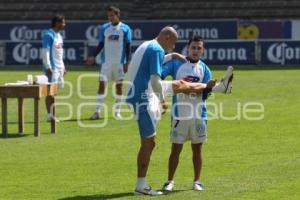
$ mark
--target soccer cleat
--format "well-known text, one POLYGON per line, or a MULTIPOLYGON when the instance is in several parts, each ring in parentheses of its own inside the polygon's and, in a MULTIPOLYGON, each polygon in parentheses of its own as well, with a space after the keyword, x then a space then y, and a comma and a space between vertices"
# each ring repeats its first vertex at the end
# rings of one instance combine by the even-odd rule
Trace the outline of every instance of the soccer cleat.
POLYGON ((97 112, 95 112, 90 118, 90 120, 95 120, 100 119, 99 113, 97 112))
POLYGON ((214 92, 216 92, 227 93, 225 94, 231 93, 232 86, 233 74, 233 67, 231 66, 230 65, 227 69, 226 74, 217 85, 212 88, 213 93, 214 92))
POLYGON ((193 190, 198 191, 203 191, 204 190, 204 186, 201 182, 197 181, 193 183, 193 190))
POLYGON ((163 186, 162 190, 164 191, 168 191, 168 192, 173 190, 174 188, 174 181, 167 181, 163 186))
POLYGON ((134 192, 135 195, 143 195, 156 196, 163 195, 163 192, 159 191, 157 191, 150 188, 152 187, 147 186, 149 187, 146 187, 142 189, 140 189, 136 188, 134 192))

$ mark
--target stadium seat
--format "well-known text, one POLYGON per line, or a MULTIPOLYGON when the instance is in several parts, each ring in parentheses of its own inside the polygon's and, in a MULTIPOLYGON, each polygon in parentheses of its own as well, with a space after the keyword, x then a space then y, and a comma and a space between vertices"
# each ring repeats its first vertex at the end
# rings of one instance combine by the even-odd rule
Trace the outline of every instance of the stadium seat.
POLYGON ((216 18, 269 18, 300 17, 300 1, 296 0, 268 0, 264 1, 256 0, 239 0, 241 1, 231 0, 226 1, 220 0, 212 0, 208 1, 200 0, 197 1, 193 0, 171 0, 167 1, 147 0, 90 0, 88 1, 80 0, 0 0, 0 20, 47 20, 56 13, 63 13, 68 19, 81 20, 93 20, 106 19, 105 8, 110 5, 116 5, 122 10, 122 19, 193 19, 216 18))

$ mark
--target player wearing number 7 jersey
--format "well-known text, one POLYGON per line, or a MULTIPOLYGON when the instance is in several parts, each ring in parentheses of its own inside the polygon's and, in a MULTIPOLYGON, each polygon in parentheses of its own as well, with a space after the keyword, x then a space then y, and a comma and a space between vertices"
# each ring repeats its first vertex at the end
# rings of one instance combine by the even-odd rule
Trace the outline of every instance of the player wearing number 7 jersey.
MULTIPOLYGON (((208 95, 209 90, 205 90, 199 95, 193 95, 177 94, 173 96, 172 122, 171 135, 172 148, 169 160, 169 164, 168 181, 163 185, 163 190, 172 191, 174 187, 174 175, 179 162, 179 157, 185 141, 190 140, 193 154, 194 176, 193 189, 199 191, 203 190, 204 186, 200 181, 200 176, 202 165, 202 145, 207 139, 207 111, 205 101, 208 95)), ((172 76, 173 80, 182 80, 195 83, 207 83, 211 78, 211 73, 209 67, 203 62, 200 59, 204 51, 204 42, 202 38, 198 36, 194 36, 188 43, 188 51, 187 62, 180 60, 172 60, 166 63, 165 64, 162 71, 162 80, 167 76, 172 76)), ((233 68, 229 67, 226 75, 216 86, 212 88, 211 92, 218 92, 229 93, 231 89, 231 84, 233 76, 233 68)))

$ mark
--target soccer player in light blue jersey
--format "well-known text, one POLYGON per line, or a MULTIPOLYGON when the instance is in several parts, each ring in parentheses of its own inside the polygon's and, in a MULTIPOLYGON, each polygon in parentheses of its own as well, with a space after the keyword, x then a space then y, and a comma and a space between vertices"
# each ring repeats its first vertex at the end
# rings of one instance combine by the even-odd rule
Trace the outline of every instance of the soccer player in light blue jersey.
MULTIPOLYGON (((218 84, 211 89, 205 90, 199 95, 195 95, 177 94, 173 96, 173 104, 171 136, 172 148, 169 160, 169 164, 168 181, 163 185, 163 190, 168 191, 172 191, 174 187, 174 175, 179 161, 179 157, 185 141, 190 140, 193 154, 194 177, 193 188, 195 190, 200 191, 204 189, 203 185, 200 181, 200 176, 202 165, 202 145, 207 139, 207 111, 205 101, 209 92, 217 92, 228 93, 231 89, 231 83, 233 76, 233 68, 229 67, 225 76, 218 84)), ((193 36, 188 43, 188 52, 187 61, 178 60, 174 59, 164 64, 162 72, 162 79, 170 75, 175 80, 183 80, 189 82, 207 84, 211 78, 211 73, 209 68, 203 61, 199 60, 204 52, 204 40, 199 36, 193 36)))
MULTIPOLYGON (((42 56, 44 68, 45 73, 48 78, 48 81, 52 83, 57 83, 63 87, 64 83, 64 74, 66 73, 65 66, 63 60, 63 38, 60 32, 64 29, 65 25, 65 17, 62 15, 57 15, 52 18, 52 22, 51 27, 43 36, 42 46, 43 48, 42 52, 42 56)), ((54 96, 46 96, 46 106, 48 115, 47 116, 47 121, 51 121, 52 116, 51 113, 51 107, 54 102, 54 96)))
POLYGON ((102 25, 99 32, 98 39, 99 43, 95 51, 93 56, 89 57, 86 63, 90 65, 95 63, 95 58, 102 50, 101 57, 101 65, 99 83, 97 99, 96 106, 96 111, 91 117, 92 120, 99 119, 102 106, 104 102, 105 87, 110 79, 111 80, 116 82, 116 103, 114 115, 116 119, 121 119, 119 102, 120 104, 122 93, 122 82, 124 78, 124 74, 128 71, 127 70, 131 55, 131 46, 132 36, 130 27, 126 24, 120 21, 120 9, 111 5, 107 10, 107 15, 109 22, 102 25))
POLYGON ((133 56, 129 68, 128 77, 130 84, 127 89, 127 95, 126 102, 132 105, 137 119, 137 122, 141 139, 141 144, 137 160, 138 169, 137 170, 137 181, 135 190, 135 194, 152 195, 159 195, 163 193, 154 190, 146 183, 146 176, 150 160, 151 154, 155 145, 156 125, 156 121, 153 116, 153 113, 148 109, 149 97, 147 96, 147 92, 151 86, 155 95, 158 97, 160 105, 165 109, 167 108, 162 91, 161 78, 162 65, 164 58, 166 52, 170 52, 175 46, 178 36, 176 31, 171 27, 164 27, 155 39, 143 43, 138 47, 133 56))

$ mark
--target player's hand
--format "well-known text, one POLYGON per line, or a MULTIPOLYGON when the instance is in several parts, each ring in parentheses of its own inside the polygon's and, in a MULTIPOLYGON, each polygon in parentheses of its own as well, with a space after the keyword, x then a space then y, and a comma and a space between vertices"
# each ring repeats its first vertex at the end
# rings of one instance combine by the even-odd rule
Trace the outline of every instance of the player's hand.
POLYGON ((160 104, 161 104, 162 112, 162 114, 165 114, 168 108, 168 106, 166 102, 165 101, 164 99, 160 104))
POLYGON ((124 73, 127 73, 128 69, 128 63, 127 63, 123 65, 123 69, 124 73))
POLYGON ((46 72, 47 76, 52 76, 52 72, 53 73, 51 68, 48 68, 46 72))
POLYGON ((206 88, 211 89, 216 85, 217 80, 216 79, 214 80, 209 80, 207 83, 207 84, 206 88))
POLYGON ((176 59, 181 60, 185 62, 187 61, 186 56, 183 55, 175 52, 173 53, 172 54, 172 59, 176 59))
POLYGON ((91 56, 92 57, 88 57, 85 63, 87 65, 91 65, 95 64, 95 57, 91 56))

